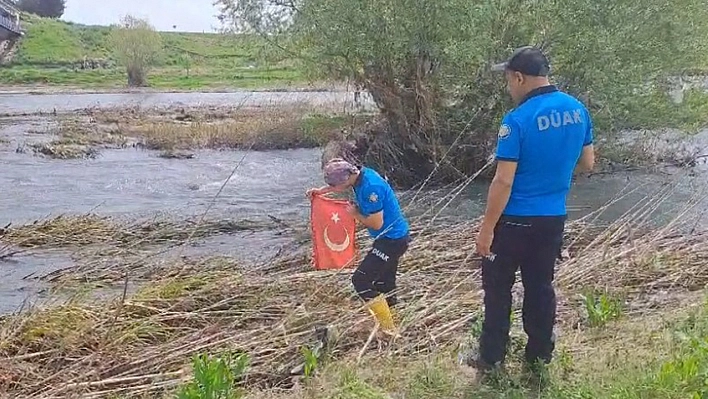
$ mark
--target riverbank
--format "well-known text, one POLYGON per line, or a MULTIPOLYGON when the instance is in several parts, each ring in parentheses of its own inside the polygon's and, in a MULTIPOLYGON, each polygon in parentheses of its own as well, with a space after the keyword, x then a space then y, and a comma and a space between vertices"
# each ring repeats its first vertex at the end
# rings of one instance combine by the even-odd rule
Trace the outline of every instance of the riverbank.
MULTIPOLYGON (((244 92, 244 88, 228 86, 218 87, 205 87, 194 89, 170 87, 158 88, 153 87, 131 88, 122 86, 106 87, 71 85, 27 84, 23 85, 2 85, 0 95, 48 95, 57 94, 72 95, 95 94, 156 94, 179 93, 192 93, 196 91, 200 93, 233 93, 244 92)), ((315 82, 294 82, 281 84, 270 87, 253 87, 247 88, 248 91, 257 92, 353 92, 353 88, 341 83, 315 82)))
MULTIPOLYGON (((0 238, 0 261, 7 273, 0 285, 0 304, 6 312, 23 307, 19 314, 4 316, 0 327, 0 392, 12 398, 62 398, 86 392, 85 397, 114 398, 174 397, 194 376, 192 355, 209 354, 223 360, 245 351, 251 362, 239 384, 253 397, 386 397, 380 392, 452 396, 463 390, 477 394, 485 388, 469 384, 468 369, 455 364, 456 351, 478 330, 481 301, 477 260, 471 254, 476 224, 463 215, 480 215, 485 184, 399 192, 415 227, 415 242, 401 267, 402 307, 396 310, 404 325, 402 340, 375 339, 366 345, 373 324, 358 302, 352 301, 348 274, 311 271, 306 189, 321 184, 320 155, 318 150, 256 151, 212 149, 271 123, 322 117, 318 126, 328 126, 343 104, 326 100, 307 105, 292 97, 285 107, 279 97, 185 96, 160 104, 143 104, 152 97, 137 97, 141 103, 126 107, 126 96, 82 97, 81 101, 96 101, 100 106, 76 108, 73 97, 50 98, 64 103, 55 116, 4 119, 1 150, 6 169, 0 181, 12 189, 0 201, 2 225, 12 222, 0 238), (16 152, 17 143, 59 140, 100 149, 95 159, 58 159, 16 152), (119 138, 135 142, 163 144, 179 153, 195 152, 193 159, 166 159, 147 147, 116 149, 119 138), (381 364, 382 377, 373 376, 356 363, 362 352, 360 365, 381 364), (406 366, 410 374, 393 381, 396 363, 406 366), (427 374, 431 385, 413 383, 427 374), (430 369, 449 371, 442 380, 430 369), (203 131, 196 135, 194 128, 221 124, 203 131)), ((692 359, 689 349, 654 337, 674 330, 657 322, 668 309, 690 313, 708 279, 705 273, 708 249, 700 212, 682 212, 686 204, 702 198, 693 178, 678 190, 679 176, 621 174, 577 180, 569 199, 572 219, 567 242, 570 258, 559 264, 559 364, 551 371, 560 388, 576 395, 582 387, 590 398, 631 384, 607 386, 594 378, 612 377, 603 359, 616 359, 616 352, 629 346, 633 364, 673 365, 672 353, 692 359), (644 325, 646 350, 614 335, 644 325)), ((528 394, 513 360, 509 382, 491 388, 490 397, 528 394)), ((661 386, 677 398, 689 388, 670 381, 661 386)), ((43 110, 57 105, 37 95, 21 105, 34 108, 37 97, 43 110)), ((672 381, 696 380, 680 371, 665 374, 672 381)), ((652 373, 627 371, 624 375, 650 380, 652 373)))
MULTIPOLYGON (((256 35, 234 35, 207 33, 160 32, 162 44, 157 63, 148 74, 148 83, 152 88, 166 90, 203 90, 271 88, 287 89, 293 87, 307 86, 303 74, 291 60, 262 57, 262 40, 256 35)), ((23 14, 22 22, 25 33, 15 46, 2 54, 3 67, 0 71, 0 84, 9 86, 38 85, 106 91, 120 90, 128 85, 125 70, 116 64, 109 39, 112 28, 107 26, 88 26, 23 14)))
POLYGON ((523 332, 517 322, 512 331, 511 373, 497 376, 485 385, 475 382, 474 369, 456 364, 457 353, 454 347, 436 350, 424 350, 413 356, 371 355, 359 359, 355 356, 326 364, 315 376, 302 383, 292 392, 273 390, 248 394, 244 397, 254 399, 314 399, 337 398, 356 399, 360 398, 383 399, 398 397, 423 399, 432 398, 476 398, 485 399, 508 398, 536 398, 557 399, 580 398, 670 398, 679 399, 704 395, 708 387, 702 379, 703 371, 708 365, 704 339, 708 332, 708 307, 702 294, 670 309, 657 310, 651 314, 627 317, 600 328, 569 331, 559 346, 555 362, 548 370, 544 389, 537 380, 520 371, 519 359, 523 356, 523 332))
MULTIPOLYGON (((53 286, 48 301, 67 291, 76 294, 70 302, 35 307, 0 321, 0 392, 15 398, 58 398, 82 394, 96 398, 174 397, 193 377, 192 356, 207 353, 219 360, 243 353, 250 359, 243 375, 235 379, 252 397, 342 398, 382 398, 403 392, 420 397, 461 397, 465 395, 521 397, 539 389, 524 382, 518 368, 520 290, 514 292, 515 325, 509 376, 496 385, 480 386, 471 383, 470 370, 456 363, 458 349, 470 346, 479 330, 482 298, 477 257, 472 254, 477 221, 431 220, 433 213, 413 218, 413 245, 401 265, 398 317, 403 335, 393 342, 381 335, 367 344, 374 324, 351 294, 348 272, 320 272, 311 270, 307 226, 295 226, 283 233, 294 241, 292 249, 250 264, 216 253, 198 257, 182 257, 190 238, 202 237, 220 229, 197 224, 120 226, 106 219, 88 218, 77 224, 56 222, 10 227, 5 235, 9 244, 39 249, 66 247, 77 249, 79 264, 41 277, 53 286), (114 288, 113 294, 98 300, 93 293, 96 286, 114 288), (376 372, 364 368, 375 364, 376 372)), ((695 229, 700 206, 688 199, 695 209, 682 207, 661 214, 672 219, 658 226, 649 219, 672 191, 668 190, 638 202, 631 212, 609 224, 596 221, 605 208, 569 224, 567 242, 568 258, 558 264, 557 281, 559 294, 558 357, 551 371, 553 397, 598 397, 621 392, 650 393, 659 388, 663 398, 681 398, 702 392, 704 379, 685 363, 706 367, 703 347, 690 344, 705 337, 704 311, 700 307, 707 281, 708 241, 703 229, 695 229), (679 332, 689 341, 677 341, 666 333, 679 332)))
MULTIPOLYGON (((291 88, 308 87, 307 83, 297 71, 286 68, 262 68, 256 69, 244 67, 205 67, 192 69, 187 75, 180 67, 160 67, 151 69, 148 75, 148 86, 154 90, 207 91, 212 90, 217 91, 242 89, 264 89, 287 90, 291 88)), ((99 90, 103 92, 113 92, 126 89, 127 85, 126 71, 118 67, 97 71, 85 71, 51 67, 36 66, 14 66, 0 69, 0 83, 13 87, 28 88, 37 83, 42 85, 90 90, 99 90)))

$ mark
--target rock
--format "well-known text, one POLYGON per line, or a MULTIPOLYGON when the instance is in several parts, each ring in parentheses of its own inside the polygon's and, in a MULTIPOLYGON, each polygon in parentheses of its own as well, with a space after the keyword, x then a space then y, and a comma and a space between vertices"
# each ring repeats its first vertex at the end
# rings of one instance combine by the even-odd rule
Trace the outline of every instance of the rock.
POLYGON ((292 369, 291 368, 290 374, 291 376, 295 376, 304 375, 304 371, 305 365, 306 364, 302 363, 292 369))
POLYGON ((191 153, 183 152, 169 151, 165 151, 157 155, 161 158, 170 159, 191 159, 195 158, 195 154, 191 153))

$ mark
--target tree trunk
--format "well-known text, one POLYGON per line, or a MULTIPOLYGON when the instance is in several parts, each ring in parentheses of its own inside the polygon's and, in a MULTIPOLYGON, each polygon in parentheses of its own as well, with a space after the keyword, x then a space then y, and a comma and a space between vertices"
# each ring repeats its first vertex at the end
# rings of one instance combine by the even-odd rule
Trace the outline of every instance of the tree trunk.
POLYGON ((127 69, 128 79, 128 83, 129 87, 146 87, 147 85, 145 74, 142 68, 136 67, 128 67, 127 69))

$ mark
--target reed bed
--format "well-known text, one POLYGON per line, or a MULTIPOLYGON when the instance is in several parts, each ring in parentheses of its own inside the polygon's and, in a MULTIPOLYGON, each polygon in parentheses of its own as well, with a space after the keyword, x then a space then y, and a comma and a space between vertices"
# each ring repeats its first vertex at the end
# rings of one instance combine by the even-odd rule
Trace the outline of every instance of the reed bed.
POLYGON ((182 243, 188 237, 200 238, 212 235, 283 227, 277 219, 259 221, 245 220, 236 221, 228 220, 207 220, 200 223, 193 220, 180 221, 151 219, 127 223, 111 217, 90 213, 79 215, 60 215, 56 217, 37 221, 25 225, 15 226, 9 225, 0 231, 0 240, 22 248, 43 249, 62 247, 76 247, 94 244, 131 245, 182 243))
POLYGON ((318 147, 339 136, 342 129, 351 129, 366 122, 368 117, 361 115, 349 115, 326 106, 314 106, 296 103, 288 106, 253 106, 207 107, 131 108, 96 110, 86 110, 83 118, 66 120, 61 125, 59 132, 65 142, 90 144, 113 143, 120 137, 127 144, 126 137, 136 140, 135 144, 150 149, 169 152, 202 149, 242 149, 267 150, 318 147))
POLYGON ((54 159, 95 159, 98 153, 94 148, 87 147, 83 145, 65 144, 61 142, 53 142, 47 143, 36 143, 29 145, 34 154, 40 155, 54 159))
POLYGON ((353 130, 367 123, 372 117, 362 114, 350 114, 330 104, 309 105, 305 103, 295 103, 285 106, 277 104, 259 106, 245 106, 241 104, 217 107, 183 107, 179 106, 144 108, 140 107, 125 107, 102 109, 86 109, 70 116, 57 117, 57 124, 44 132, 57 136, 48 142, 31 143, 17 150, 54 159, 95 159, 104 149, 120 149, 136 147, 162 151, 160 157, 167 158, 191 159, 195 155, 187 152, 202 149, 237 149, 270 150, 319 147, 332 140, 341 139, 343 130, 353 130))
MULTIPOLYGON (((428 224, 426 216, 415 221, 411 249, 402 261, 399 280, 401 305, 395 309, 403 331, 398 339, 379 338, 367 345, 374 323, 352 294, 349 281, 350 271, 312 271, 306 254, 282 256, 256 268, 235 268, 232 262, 175 265, 172 275, 159 275, 133 295, 106 302, 73 301, 60 306, 32 310, 3 319, 0 329, 0 390, 16 398, 109 397, 138 397, 143 394, 158 395, 169 391, 189 377, 189 356, 203 352, 241 351, 249 354, 253 361, 244 384, 256 388, 289 387, 293 382, 293 371, 304 361, 301 349, 322 342, 314 332, 328 327, 327 354, 336 358, 376 353, 407 357, 460 343, 480 314, 482 295, 479 274, 479 260, 473 253, 477 221, 428 224)), ((576 324, 580 313, 575 297, 590 288, 623 291, 629 303, 662 290, 687 293, 702 289, 708 281, 708 241, 705 233, 690 228, 697 216, 685 212, 663 228, 646 224, 647 215, 658 208, 649 201, 638 205, 624 217, 609 225, 596 225, 590 216, 569 224, 566 242, 571 258, 559 262, 557 276, 560 298, 559 325, 576 324)), ((95 236, 102 222, 86 223, 86 230, 95 236)), ((131 268, 114 264, 114 276, 131 268)), ((117 236, 113 231, 102 238, 117 236)))
MULTIPOLYGON (((0 229, 0 260, 10 259, 18 255, 49 250, 61 250, 69 255, 75 263, 68 267, 52 271, 46 274, 30 275, 26 277, 52 283, 54 288, 76 288, 76 284, 95 283, 102 286, 120 284, 129 276, 131 283, 143 283, 157 279, 179 276, 188 276, 196 272, 205 272, 246 267, 255 269, 259 265, 245 265, 236 259, 218 255, 193 258, 181 253, 179 249, 217 235, 237 235, 245 237, 251 234, 262 234, 287 237, 288 244, 281 250, 293 255, 303 253, 302 243, 309 241, 307 229, 302 223, 295 224, 272 217, 255 220, 190 219, 182 220, 152 218, 134 221, 89 213, 78 215, 63 215, 16 226, 10 224, 0 229)), ((288 262, 279 262, 284 266, 288 262)))

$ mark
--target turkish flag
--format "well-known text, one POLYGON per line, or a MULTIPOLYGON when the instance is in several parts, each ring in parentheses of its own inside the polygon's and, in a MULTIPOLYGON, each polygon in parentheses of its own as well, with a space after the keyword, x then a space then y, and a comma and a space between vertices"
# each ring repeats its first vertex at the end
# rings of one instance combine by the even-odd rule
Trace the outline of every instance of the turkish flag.
POLYGON ((311 228, 313 243, 313 261, 315 269, 321 270, 326 269, 340 269, 350 267, 354 264, 358 253, 355 239, 356 227, 356 221, 346 210, 348 203, 347 201, 331 199, 323 196, 313 195, 311 202, 311 228))

